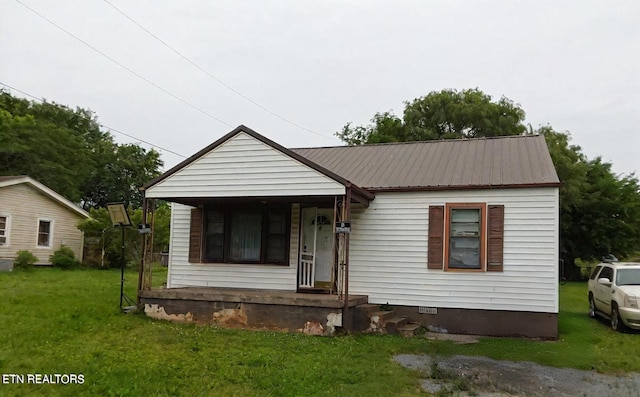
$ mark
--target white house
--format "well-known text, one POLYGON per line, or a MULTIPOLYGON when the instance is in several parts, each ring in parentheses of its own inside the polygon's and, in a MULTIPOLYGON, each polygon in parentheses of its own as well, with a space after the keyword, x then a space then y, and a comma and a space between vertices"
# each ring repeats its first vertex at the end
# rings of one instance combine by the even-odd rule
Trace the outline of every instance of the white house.
POLYGON ((242 125, 145 186, 145 198, 172 201, 171 235, 167 289, 140 291, 149 315, 198 321, 216 320, 233 313, 243 326, 295 329, 312 320, 330 329, 333 324, 353 329, 363 329, 357 309, 381 304, 397 318, 458 333, 557 338, 558 290, 559 182, 543 137, 536 135, 338 147, 287 149, 242 125))
POLYGON ((77 228, 78 222, 89 217, 88 213, 56 192, 28 176, 0 176, 0 259, 15 259, 17 251, 28 250, 38 258, 37 264, 50 264, 49 257, 63 245, 72 249, 78 259, 82 259, 83 237, 83 232, 77 228))

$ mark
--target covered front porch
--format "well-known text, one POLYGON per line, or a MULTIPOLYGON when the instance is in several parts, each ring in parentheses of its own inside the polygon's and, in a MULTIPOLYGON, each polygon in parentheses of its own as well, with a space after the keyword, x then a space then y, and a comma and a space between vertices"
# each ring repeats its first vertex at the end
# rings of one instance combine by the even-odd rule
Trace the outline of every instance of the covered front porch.
MULTIPOLYGON (((140 274, 139 291, 148 315, 152 309, 146 305, 154 305, 160 317, 176 315, 182 319, 204 319, 216 313, 216 323, 234 312, 245 314, 269 311, 271 318, 276 317, 276 306, 285 318, 287 311, 300 312, 298 319, 305 318, 327 322, 327 315, 339 313, 345 320, 343 327, 350 329, 349 262, 349 236, 347 227, 337 229, 336 225, 349 222, 352 205, 367 206, 375 195, 245 127, 241 126, 144 186, 144 223, 149 223, 153 231, 153 200, 164 200, 172 203, 167 291, 150 291, 150 266, 146 248, 140 274), (256 291, 253 295, 230 293, 226 289, 256 291), (320 291, 326 296, 319 298, 314 296, 320 291), (278 301, 275 297, 286 297, 286 302, 278 301), (298 294, 303 292, 311 294, 305 298, 298 294), (197 309, 189 310, 185 302, 197 309)), ((291 329, 295 322, 270 323, 266 317, 247 316, 247 325, 291 329), (263 318, 254 323, 248 318, 263 318)), ((145 240, 145 248, 153 237, 152 232, 145 240)))
MULTIPOLYGON (((363 295, 350 295, 346 301, 337 295, 312 293, 303 293, 279 290, 262 290, 231 288, 197 287, 183 287, 181 288, 159 288, 140 291, 139 296, 146 314, 150 317, 158 319, 216 325, 224 327, 272 330, 287 332, 302 332, 314 334, 332 334, 336 327, 343 327, 343 311, 345 307, 349 309, 368 303, 368 297, 363 295)), ((353 323, 353 310, 348 310, 349 321, 353 323)))

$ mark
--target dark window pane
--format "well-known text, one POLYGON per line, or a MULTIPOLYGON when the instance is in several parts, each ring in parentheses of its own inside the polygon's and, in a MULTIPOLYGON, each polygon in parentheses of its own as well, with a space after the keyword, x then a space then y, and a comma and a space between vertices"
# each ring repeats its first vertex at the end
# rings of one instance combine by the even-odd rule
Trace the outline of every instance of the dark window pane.
POLYGON ((269 237, 266 255, 266 261, 273 263, 283 263, 286 259, 286 240, 285 236, 273 236, 273 235, 269 237))
POLYGON ((286 215, 283 213, 274 212, 269 214, 269 227, 268 234, 286 234, 286 215))
POLYGON ((287 217, 285 212, 270 212, 268 216, 269 223, 267 239, 266 256, 265 261, 271 263, 285 263, 287 255, 286 251, 287 247, 287 217))
POLYGON ((233 261, 260 261, 260 256, 262 229, 262 215, 256 212, 238 211, 234 211, 231 215, 230 244, 229 255, 229 259, 233 261))
POLYGON ((38 246, 49 246, 50 244, 50 222, 48 221, 40 221, 39 223, 38 242, 38 246))
POLYGON ((224 212, 219 210, 206 210, 205 229, 205 256, 207 260, 216 261, 223 261, 224 257, 224 212))

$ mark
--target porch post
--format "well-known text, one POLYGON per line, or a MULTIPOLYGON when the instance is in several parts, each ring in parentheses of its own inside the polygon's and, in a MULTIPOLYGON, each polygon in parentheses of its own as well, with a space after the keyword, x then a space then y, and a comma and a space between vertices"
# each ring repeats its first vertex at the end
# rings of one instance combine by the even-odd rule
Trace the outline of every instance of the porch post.
MULTIPOLYGON (((352 320, 349 316, 351 312, 349 305, 349 242, 350 234, 345 232, 344 239, 344 290, 344 303, 342 315, 343 327, 346 331, 350 331, 353 329, 352 320)), ((346 190, 345 202, 345 210, 343 216, 345 221, 350 221, 351 193, 351 186, 349 185, 346 190)))
MULTIPOLYGON (((143 278, 145 263, 145 257, 144 253, 146 252, 146 240, 145 235, 141 236, 142 240, 142 250, 143 254, 141 260, 139 271, 138 279, 137 296, 137 305, 140 306, 140 292, 142 289, 143 278)), ((147 215, 148 201, 146 197, 146 191, 142 190, 143 201, 142 216, 142 223, 146 225, 147 215)))

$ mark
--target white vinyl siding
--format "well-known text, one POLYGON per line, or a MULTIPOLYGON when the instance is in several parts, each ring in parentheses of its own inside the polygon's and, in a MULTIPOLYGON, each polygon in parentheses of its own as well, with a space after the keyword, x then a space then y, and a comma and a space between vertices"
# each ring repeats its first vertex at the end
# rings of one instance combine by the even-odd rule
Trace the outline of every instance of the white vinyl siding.
POLYGON ((289 266, 261 264, 257 265, 239 264, 210 263, 194 264, 188 262, 188 254, 190 223, 190 212, 192 207, 174 203, 172 204, 168 288, 192 286, 288 290, 295 291, 297 287, 296 283, 297 265, 297 252, 299 233, 299 224, 300 204, 292 204, 291 221, 289 266))
POLYGON ((78 222, 84 218, 76 212, 26 183, 19 184, 0 188, 0 201, 3 213, 10 213, 10 245, 0 245, 0 258, 14 258, 18 250, 27 250, 33 253, 38 259, 38 264, 49 263, 49 256, 62 245, 70 247, 78 258, 82 257, 83 234, 77 227, 78 222), (37 241, 39 220, 51 220, 51 238, 49 247, 39 247, 37 241))
POLYGON ((345 186, 243 132, 241 132, 146 191, 146 198, 195 197, 253 197, 276 196, 328 195, 345 194, 345 186))
POLYGON ((367 209, 358 208, 352 211, 352 231, 350 239, 350 293, 368 295, 370 303, 398 305, 497 310, 505 310, 558 313, 558 188, 529 188, 524 189, 503 189, 429 192, 378 193, 367 209), (427 269, 427 246, 429 206, 464 202, 504 205, 504 272, 461 272, 427 269))

